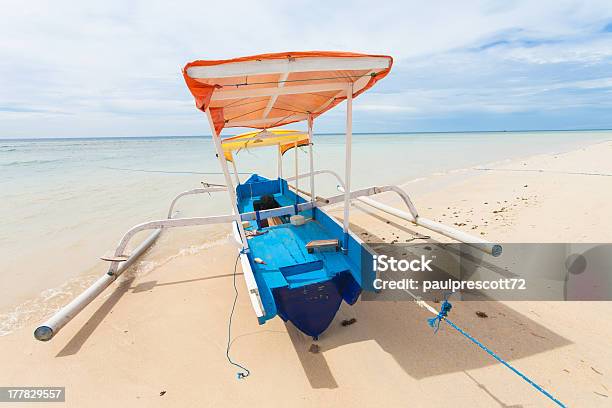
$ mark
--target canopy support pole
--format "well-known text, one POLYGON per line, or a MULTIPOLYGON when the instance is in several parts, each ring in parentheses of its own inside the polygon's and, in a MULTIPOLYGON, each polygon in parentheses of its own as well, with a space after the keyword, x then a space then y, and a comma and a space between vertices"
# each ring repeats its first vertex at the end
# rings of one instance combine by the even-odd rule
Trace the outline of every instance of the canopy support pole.
POLYGON ((283 191, 283 187, 282 180, 283 175, 282 156, 281 146, 279 142, 278 147, 278 175, 280 192, 282 195, 283 191))
POLYGON ((219 135, 216 130, 209 108, 207 108, 205 112, 208 119, 211 130, 212 136, 215 146, 218 159, 224 175, 227 189, 233 209, 233 213, 239 232, 242 243, 242 250, 246 252, 248 249, 248 243, 238 208, 237 203, 236 194, 234 188, 225 158, 221 144, 221 140, 219 135))
POLYGON ((281 147, 279 143, 278 148, 278 178, 282 178, 283 174, 282 163, 282 156, 281 147))
MULTIPOLYGON (((315 203, 315 197, 316 197, 315 193, 314 172, 314 168, 313 145, 313 119, 312 114, 308 114, 308 126, 309 148, 309 155, 310 177, 310 190, 311 202, 315 203)), ((315 216, 315 211, 313 207, 312 215, 313 220, 315 216)))
POLYGON ((298 168, 298 144, 296 140, 294 147, 295 153, 295 172, 296 180, 295 178, 296 198, 296 205, 298 202, 298 197, 299 185, 298 187, 299 180, 297 176, 299 175, 298 168))
POLYGON ((353 84, 351 83, 347 88, 347 92, 346 123, 345 160, 345 176, 344 180, 345 186, 345 190, 343 224, 343 230, 344 234, 343 239, 343 251, 348 252, 349 232, 349 214, 351 185, 350 186, 351 179, 351 167, 352 145, 352 111, 353 89, 353 84))
POLYGON ((234 174, 237 186, 238 185, 240 185, 239 173, 238 172, 237 167, 233 153, 231 153, 232 163, 234 174))

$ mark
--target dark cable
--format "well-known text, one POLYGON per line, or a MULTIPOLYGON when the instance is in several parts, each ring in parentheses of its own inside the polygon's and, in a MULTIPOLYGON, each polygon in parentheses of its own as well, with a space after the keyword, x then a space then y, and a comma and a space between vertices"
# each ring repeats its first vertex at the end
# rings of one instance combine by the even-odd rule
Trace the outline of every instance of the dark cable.
MULTIPOLYGON (((152 170, 144 169, 122 168, 102 166, 100 168, 112 170, 123 171, 142 172, 151 173, 174 174, 185 174, 206 175, 223 175, 223 172, 206 172, 184 171, 174 171, 152 170)), ((249 172, 239 172, 239 174, 252 174, 249 172)))

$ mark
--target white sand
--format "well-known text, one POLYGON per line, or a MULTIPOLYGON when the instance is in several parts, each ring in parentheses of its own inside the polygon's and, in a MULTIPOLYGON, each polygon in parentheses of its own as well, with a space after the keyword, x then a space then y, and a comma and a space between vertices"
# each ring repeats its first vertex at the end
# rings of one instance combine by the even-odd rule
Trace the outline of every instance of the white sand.
MULTIPOLYGON (((171 231, 147 254, 136 277, 124 276, 120 285, 113 285, 48 344, 34 341, 31 333, 38 322, 29 322, 27 326, 0 339, 2 358, 0 385, 67 386, 67 406, 193 407, 280 406, 343 406, 486 407, 553 406, 539 393, 452 330, 443 327, 436 336, 426 325, 427 313, 410 302, 358 302, 354 307, 343 307, 319 342, 320 353, 308 352, 312 340, 277 318, 259 327, 246 296, 242 276, 238 276, 239 299, 234 320, 232 356, 253 371, 249 379, 236 381, 236 369, 226 361, 227 319, 233 298, 232 277, 235 249, 223 241, 189 252, 180 248, 204 243, 201 230, 171 231), (358 323, 342 328, 340 320, 355 317, 358 323)), ((413 197, 422 215, 446 222, 467 224, 458 228, 501 242, 612 242, 612 177, 572 174, 566 172, 612 173, 612 143, 608 142, 565 154, 539 156, 498 166, 507 169, 546 171, 482 171, 442 190, 413 197)), ((570 406, 597 407, 612 406, 612 323, 612 302, 524 302, 455 302, 452 319, 517 366, 570 406), (487 312, 487 320, 476 317, 476 310, 487 312)), ((390 225, 356 206, 351 219, 357 230, 364 228, 376 236, 392 239, 390 225)), ((419 230, 400 220, 392 220, 409 231, 394 230, 400 242, 419 230)), ((400 203, 385 196, 392 205, 400 203)))

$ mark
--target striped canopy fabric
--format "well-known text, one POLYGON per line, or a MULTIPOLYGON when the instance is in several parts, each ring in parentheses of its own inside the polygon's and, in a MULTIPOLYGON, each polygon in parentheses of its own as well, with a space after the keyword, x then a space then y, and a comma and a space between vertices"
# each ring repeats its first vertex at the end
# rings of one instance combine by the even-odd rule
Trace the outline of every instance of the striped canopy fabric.
POLYGON ((389 73, 393 60, 391 56, 361 54, 342 52, 311 51, 267 54, 225 60, 195 61, 187 64, 183 70, 183 76, 195 100, 197 108, 203 111, 209 110, 217 134, 227 127, 241 127, 265 129, 305 120, 310 116, 314 119, 347 98, 349 90, 355 98, 389 73))

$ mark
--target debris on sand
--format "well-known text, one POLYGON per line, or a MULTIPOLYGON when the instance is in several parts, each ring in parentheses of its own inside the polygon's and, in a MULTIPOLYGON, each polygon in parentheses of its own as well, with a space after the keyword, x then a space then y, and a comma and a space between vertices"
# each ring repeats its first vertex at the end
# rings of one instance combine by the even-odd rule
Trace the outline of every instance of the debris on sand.
POLYGON ((316 344, 312 343, 308 351, 311 353, 316 354, 320 352, 320 346, 316 344))
POLYGON ((356 318, 350 318, 352 319, 348 319, 342 320, 341 325, 344 327, 349 326, 357 322, 356 318))
POLYGON ((488 318, 488 315, 484 312, 480 311, 476 311, 475 314, 480 318, 488 318))
POLYGON ((164 396, 166 393, 165 389, 163 392, 162 390, 159 394, 160 396, 164 396))

